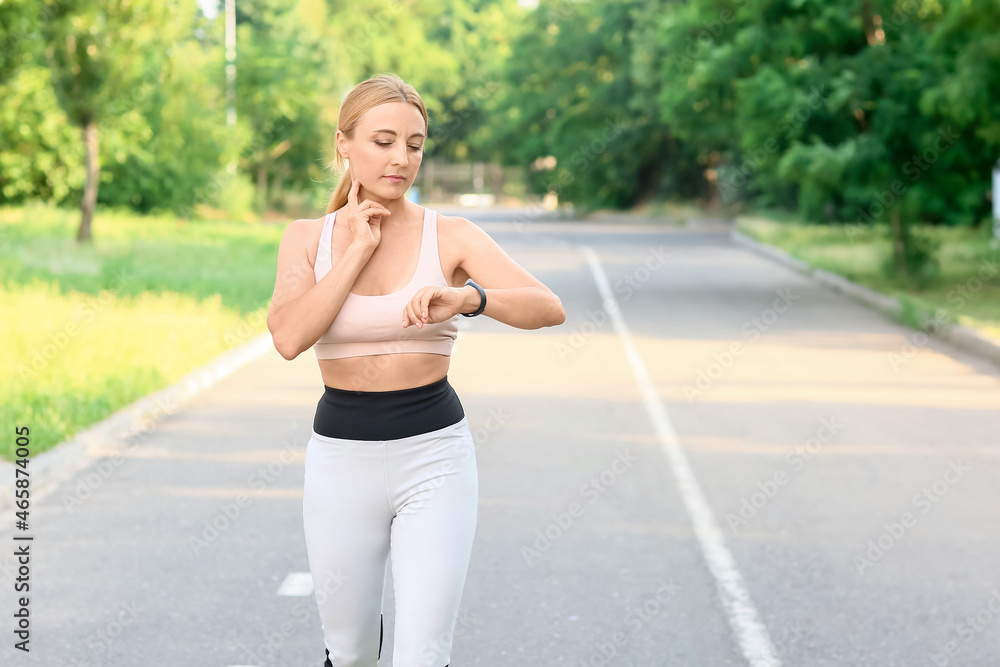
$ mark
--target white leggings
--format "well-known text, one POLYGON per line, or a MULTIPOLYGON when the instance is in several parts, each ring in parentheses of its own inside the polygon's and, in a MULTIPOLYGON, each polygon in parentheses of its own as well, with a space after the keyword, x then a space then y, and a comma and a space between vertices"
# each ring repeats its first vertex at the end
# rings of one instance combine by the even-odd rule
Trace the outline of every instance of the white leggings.
POLYGON ((381 618, 386 566, 390 550, 395 604, 393 667, 445 667, 450 664, 453 636, 476 529, 478 509, 478 477, 474 443, 466 416, 460 422, 426 433, 389 440, 353 440, 323 436, 313 431, 306 448, 303 506, 304 532, 308 559, 327 651, 333 667, 377 667, 381 642, 381 618))

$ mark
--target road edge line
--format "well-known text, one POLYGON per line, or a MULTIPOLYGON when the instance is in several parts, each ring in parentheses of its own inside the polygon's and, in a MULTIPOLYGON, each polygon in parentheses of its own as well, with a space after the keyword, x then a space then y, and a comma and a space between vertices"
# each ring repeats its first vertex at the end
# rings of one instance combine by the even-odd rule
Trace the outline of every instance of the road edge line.
MULTIPOLYGON (((87 450, 95 446, 104 451, 121 448, 124 438, 153 429, 163 417, 179 409, 201 392, 273 348, 273 341, 268 331, 237 347, 226 351, 205 364, 190 371, 174 384, 142 397, 123 407, 107 417, 82 429, 70 438, 37 455, 29 455, 28 471, 31 481, 31 498, 36 501, 74 473, 108 454, 90 455, 87 450), (172 406, 173 410, 164 411, 164 405, 172 406)), ((0 459, 0 510, 14 506, 16 465, 8 461, 0 459)))
POLYGON ((766 627, 761 621, 733 557, 726 545, 722 533, 693 471, 667 413, 633 341, 596 252, 590 246, 580 245, 602 296, 604 306, 622 343, 646 408, 665 451, 704 558, 715 581, 717 590, 728 620, 744 657, 751 667, 781 667, 766 627))
POLYGON ((812 266, 806 262, 792 257, 779 248, 753 239, 734 229, 729 235, 732 240, 776 262, 814 279, 832 290, 843 294, 888 316, 892 321, 915 331, 921 331, 939 340, 951 344, 966 353, 1000 365, 1000 346, 973 328, 955 323, 949 323, 939 327, 915 328, 900 319, 903 305, 899 298, 883 294, 838 275, 812 266))

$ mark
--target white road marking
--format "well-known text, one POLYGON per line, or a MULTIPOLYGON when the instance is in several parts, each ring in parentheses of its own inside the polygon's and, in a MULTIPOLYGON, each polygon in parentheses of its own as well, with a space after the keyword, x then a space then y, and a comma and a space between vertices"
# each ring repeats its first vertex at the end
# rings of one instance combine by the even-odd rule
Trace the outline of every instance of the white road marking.
POLYGON ((313 592, 313 582, 310 572, 290 572, 286 577, 277 591, 277 595, 282 596, 310 596, 313 592))
POLYGON ((751 667, 780 667, 780 662, 766 628, 761 621, 732 555, 726 546, 723 535, 702 491, 660 398, 630 335, 597 254, 590 246, 582 245, 580 247, 587 258, 606 310, 622 343, 645 405, 666 453, 683 501, 708 567, 712 574, 729 623, 736 637, 743 655, 751 667))

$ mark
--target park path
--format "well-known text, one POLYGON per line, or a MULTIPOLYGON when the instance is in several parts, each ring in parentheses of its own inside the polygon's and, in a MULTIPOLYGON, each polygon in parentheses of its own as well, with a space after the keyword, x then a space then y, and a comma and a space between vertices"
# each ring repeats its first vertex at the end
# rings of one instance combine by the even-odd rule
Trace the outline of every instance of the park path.
MULTIPOLYGON (((710 667, 736 665, 879 666, 994 665, 1000 662, 1000 531, 1000 370, 933 339, 913 347, 913 332, 731 242, 723 228, 480 222, 516 260, 562 297, 568 320, 559 327, 525 332, 483 317, 463 321, 448 377, 463 400, 476 439, 480 484, 479 528, 456 635, 452 666, 504 667, 524 664, 710 667)), ((288 363, 271 350, 164 419, 86 495, 79 492, 83 471, 53 490, 34 506, 32 653, 22 654, 5 645, 0 662, 7 665, 168 667, 320 666, 323 640, 309 587, 301 523, 302 456, 322 382, 311 353, 288 363)), ((391 663, 391 576, 387 581, 385 665, 391 663)), ((9 591, 13 560, 6 557, 0 575, 9 591)))

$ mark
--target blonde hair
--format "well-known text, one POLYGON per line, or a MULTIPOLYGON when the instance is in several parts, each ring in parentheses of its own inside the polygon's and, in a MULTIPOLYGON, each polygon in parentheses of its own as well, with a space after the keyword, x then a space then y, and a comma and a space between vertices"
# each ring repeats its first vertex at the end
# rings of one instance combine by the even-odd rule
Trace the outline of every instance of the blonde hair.
MULTIPOLYGON (((414 87, 393 74, 384 74, 371 77, 355 86, 344 99, 338 115, 338 128, 349 139, 353 139, 355 130, 365 112, 378 105, 393 102, 409 103, 419 110, 424 119, 426 134, 428 123, 428 115, 422 99, 414 87)), ((343 157, 335 147, 334 161, 330 165, 331 169, 342 174, 338 183, 332 193, 326 213, 334 212, 346 205, 353 178, 350 169, 346 167, 343 157)))

